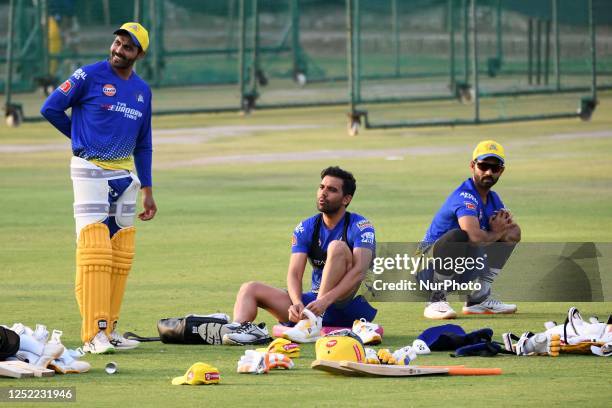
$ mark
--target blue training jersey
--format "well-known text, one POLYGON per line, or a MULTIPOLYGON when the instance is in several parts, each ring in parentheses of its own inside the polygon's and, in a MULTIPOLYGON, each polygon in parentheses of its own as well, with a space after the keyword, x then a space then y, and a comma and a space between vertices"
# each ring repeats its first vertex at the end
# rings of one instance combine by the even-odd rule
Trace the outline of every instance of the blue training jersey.
POLYGON ((493 191, 489 191, 487 197, 487 204, 483 203, 472 178, 468 178, 455 190, 451 193, 434 217, 430 226, 426 233, 421 246, 424 247, 431 245, 445 233, 450 230, 459 228, 458 218, 465 216, 473 216, 478 218, 481 230, 490 231, 489 218, 497 211, 504 208, 504 204, 498 195, 493 191))
POLYGON ((134 164, 143 188, 151 185, 152 140, 151 133, 151 110, 152 94, 149 86, 133 71, 128 81, 120 78, 113 70, 108 61, 101 61, 78 69, 48 97, 41 109, 41 114, 54 126, 71 139, 73 155, 92 162, 103 168, 133 170, 134 164), (72 114, 69 118, 65 112, 68 108, 72 108, 72 114))
MULTIPOLYGON (((359 248, 364 248, 371 249, 374 255, 376 247, 375 230, 371 222, 364 217, 355 213, 351 213, 346 235, 346 242, 350 249, 359 248)), ((292 241, 291 253, 308 253, 311 246, 316 221, 321 215, 317 214, 299 223, 294 230, 292 237, 292 241)), ((341 240, 344 232, 344 219, 341 220, 331 231, 321 222, 318 239, 321 249, 326 252, 331 241, 336 240, 341 240)), ((312 277, 312 291, 316 292, 320 288, 322 273, 322 268, 313 266, 312 277)))

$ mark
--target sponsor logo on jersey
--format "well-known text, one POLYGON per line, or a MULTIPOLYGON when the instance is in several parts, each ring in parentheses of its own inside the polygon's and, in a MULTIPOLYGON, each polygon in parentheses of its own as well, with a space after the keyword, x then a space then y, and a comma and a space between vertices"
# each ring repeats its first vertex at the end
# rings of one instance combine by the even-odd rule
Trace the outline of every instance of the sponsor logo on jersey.
POLYGON ((362 234, 361 235, 361 242, 364 243, 369 244, 373 244, 374 242, 374 238, 375 234, 372 232, 369 231, 362 234))
POLYGON ((138 94, 137 97, 137 102, 144 103, 144 98, 142 94, 138 94))
POLYGON ((471 193, 467 192, 461 192, 460 195, 460 197, 462 197, 466 199, 473 200, 471 201, 477 202, 477 200, 471 193))
POLYGON ((84 79, 88 76, 87 75, 82 68, 80 68, 76 70, 72 75, 76 80, 86 80, 84 79))
POLYGON ((371 228, 373 227, 370 221, 366 219, 362 219, 364 220, 359 221, 356 225, 360 231, 361 231, 367 228, 371 228))
POLYGON ((123 113, 123 116, 128 119, 137 120, 143 116, 142 112, 136 109, 130 107, 125 103, 121 102, 117 102, 117 104, 100 104, 101 108, 105 110, 114 112, 123 113))
POLYGON ((105 84, 102 90, 105 95, 111 97, 115 95, 116 93, 116 88, 111 84, 105 84))
POLYGON ((68 95, 71 91, 74 86, 74 83, 69 79, 64 82, 64 83, 60 85, 57 89, 65 95, 68 95))
POLYGON ((468 202, 464 202, 465 205, 467 209, 472 210, 476 210, 476 205, 474 203, 468 202))
POLYGON ((294 231, 297 233, 303 233, 304 231, 303 223, 301 222, 295 227, 294 231))

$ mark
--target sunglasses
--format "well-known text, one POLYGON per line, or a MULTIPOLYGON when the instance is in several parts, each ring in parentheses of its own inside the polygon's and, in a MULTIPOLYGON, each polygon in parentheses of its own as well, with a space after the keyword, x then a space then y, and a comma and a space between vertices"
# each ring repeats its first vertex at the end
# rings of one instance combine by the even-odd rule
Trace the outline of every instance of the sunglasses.
POLYGON ((491 169, 492 173, 498 173, 504 168, 504 164, 496 164, 485 162, 475 162, 475 163, 479 170, 485 172, 491 169))

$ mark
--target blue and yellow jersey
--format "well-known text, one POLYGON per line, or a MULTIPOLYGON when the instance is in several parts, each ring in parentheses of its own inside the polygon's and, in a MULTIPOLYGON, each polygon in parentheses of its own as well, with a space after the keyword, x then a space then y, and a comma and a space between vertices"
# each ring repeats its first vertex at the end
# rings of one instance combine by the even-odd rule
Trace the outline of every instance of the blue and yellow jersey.
POLYGON ((134 71, 128 80, 121 79, 113 70, 108 61, 101 61, 78 69, 48 97, 41 109, 41 114, 55 127, 71 139, 73 154, 106 169, 116 169, 133 170, 135 166, 139 178, 143 187, 152 186, 151 169, 152 157, 151 112, 152 93, 149 87, 134 71), (72 108, 72 114, 69 118, 65 112, 68 108, 72 108))
POLYGON ((376 247, 375 229, 369 220, 358 214, 350 212, 347 225, 343 219, 331 230, 327 228, 323 222, 319 221, 321 214, 315 215, 299 223, 293 231, 291 253, 307 253, 313 267, 311 283, 311 290, 315 292, 319 289, 321 282, 323 266, 312 261, 312 249, 313 239, 318 239, 317 243, 321 250, 326 253, 328 247, 331 242, 335 240, 342 240, 346 228, 345 242, 352 251, 355 248, 364 248, 371 249, 374 255, 376 247), (316 229, 317 222, 320 222, 318 238, 313 236, 316 229))
POLYGON ((430 226, 426 233, 420 247, 426 247, 432 244, 445 233, 450 230, 459 228, 458 219, 464 216, 471 216, 476 217, 479 221, 480 229, 490 231, 489 218, 497 211, 505 207, 500 197, 493 191, 489 191, 486 204, 483 203, 471 177, 469 178, 451 193, 434 217, 430 226))

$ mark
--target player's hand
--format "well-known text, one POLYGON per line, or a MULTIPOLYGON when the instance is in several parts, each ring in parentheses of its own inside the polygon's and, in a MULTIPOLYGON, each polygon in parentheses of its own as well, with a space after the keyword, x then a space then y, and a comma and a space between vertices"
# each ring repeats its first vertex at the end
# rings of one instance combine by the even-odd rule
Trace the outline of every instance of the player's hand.
POLYGON ((321 316, 326 310, 330 305, 324 298, 319 298, 310 303, 305 307, 308 309, 312 312, 317 316, 321 316))
POLYGON ((288 314, 289 318, 290 321, 295 323, 299 322, 302 318, 302 312, 305 306, 301 303, 297 303, 290 306, 288 310, 288 314))
POLYGON ((138 214, 139 219, 143 221, 147 221, 152 219, 156 216, 157 208, 155 201, 153 197, 152 189, 153 188, 149 187, 142 188, 142 193, 143 207, 144 211, 138 214))
POLYGON ((498 216, 504 217, 502 218, 505 219, 508 224, 513 224, 513 216, 511 212, 507 209, 503 208, 497 212, 498 216))
POLYGON ((504 212, 497 212, 489 218, 489 222, 490 228, 492 232, 504 232, 512 222, 510 218, 510 224, 508 221, 508 214, 504 212))

